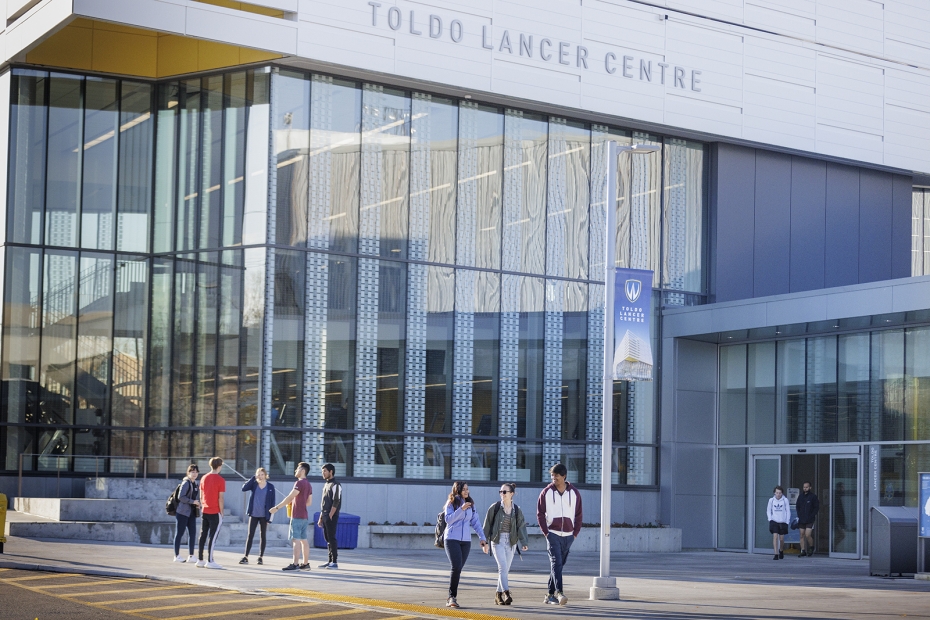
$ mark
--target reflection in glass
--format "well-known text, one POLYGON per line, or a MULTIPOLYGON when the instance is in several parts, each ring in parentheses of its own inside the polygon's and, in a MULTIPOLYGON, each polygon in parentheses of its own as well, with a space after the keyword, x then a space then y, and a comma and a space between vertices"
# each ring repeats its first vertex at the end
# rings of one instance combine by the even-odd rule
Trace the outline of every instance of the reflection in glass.
MULTIPOLYGON (((270 476, 280 476, 285 480, 293 476, 296 466, 301 460, 301 433, 291 432, 274 431, 267 434, 271 442, 270 476)), ((287 485, 282 485, 285 489, 287 485)))
POLYGON ((499 269, 501 264, 501 234, 504 128, 504 117, 498 109, 465 101, 460 104, 460 116, 458 132, 458 201, 456 262, 460 265, 499 269))
POLYGON ((504 162, 503 249, 502 266, 504 270, 540 274, 545 273, 545 248, 548 129, 548 124, 542 116, 526 114, 521 111, 508 109, 506 112, 504 162))
POLYGON ((500 326, 501 320, 500 309, 500 274, 485 272, 477 272, 475 285, 473 358, 474 362, 471 381, 472 392, 471 396, 472 404, 471 434, 475 436, 498 435, 498 403, 500 355, 500 326))
POLYGON ((793 442, 802 443, 836 442, 837 390, 836 377, 837 357, 837 340, 834 336, 807 339, 807 385, 803 409, 799 418, 796 434, 792 435, 789 428, 789 438, 794 437, 793 442))
POLYGON ((427 295, 427 319, 425 409, 425 433, 450 433, 452 420, 454 320, 455 276, 453 268, 429 267, 427 295))
POLYGON ((177 215, 176 248, 180 251, 196 248, 196 230, 201 192, 198 182, 198 172, 201 113, 201 79, 192 79, 180 82, 179 101, 178 106, 180 111, 178 144, 177 183, 177 215))
POLYGON ((803 400, 805 396, 805 341, 802 339, 777 342, 776 399, 776 439, 778 443, 795 443, 800 419, 803 413, 803 400))
POLYGON ((78 76, 52 73, 50 78, 49 93, 47 184, 46 195, 46 222, 45 241, 47 245, 73 247, 77 245, 77 216, 81 190, 80 179, 82 144, 82 79, 78 76))
POLYGON ((870 398, 869 365, 870 346, 868 333, 842 335, 838 337, 838 371, 837 384, 838 390, 837 413, 837 441, 843 442, 858 441, 868 441, 870 436, 870 398))
POLYGON ((243 272, 241 251, 224 251, 220 255, 217 307, 219 314, 216 326, 217 342, 216 381, 216 426, 233 426, 238 424, 238 396, 240 388, 239 380, 240 344, 242 317, 242 278, 243 272))
POLYGON ((303 373, 305 302, 305 256, 297 251, 278 251, 275 255, 274 321, 272 358, 273 362, 271 396, 272 418, 271 425, 276 426, 300 427, 302 419, 302 400, 303 392, 301 388, 303 373))
MULTIPOLYGON (((410 199, 410 258, 450 264, 454 262, 456 249, 456 184, 458 117, 458 109, 452 101, 414 92, 412 101, 410 199)), ((468 241, 473 242, 473 236, 468 241)))
POLYGON ((217 380, 216 364, 217 360, 217 317, 219 289, 218 285, 219 275, 218 252, 205 252, 200 254, 197 269, 197 313, 194 387, 195 391, 194 414, 194 425, 200 427, 215 425, 215 415, 217 380))
POLYGON ((222 208, 223 178, 222 174, 223 160, 223 77, 218 75, 202 78, 202 133, 200 184, 199 244, 199 248, 214 248, 219 247, 223 212, 222 208))
POLYGON ((241 354, 238 413, 240 425, 254 425, 259 423, 260 380, 262 364, 262 337, 265 307, 265 290, 266 250, 262 248, 249 248, 244 251, 244 266, 242 292, 242 314, 240 356, 241 354))
POLYGON ((176 162, 178 154, 176 144, 178 125, 179 99, 179 87, 177 83, 159 84, 157 91, 157 131, 155 141, 155 184, 153 227, 153 249, 156 253, 174 250, 175 224, 175 216, 174 207, 176 195, 176 162))
POLYGON ((117 82, 113 80, 88 77, 85 83, 85 92, 82 201, 81 206, 81 246, 90 249, 113 249, 116 202, 117 155, 119 119, 118 106, 117 82))
POLYGON ((536 443, 518 442, 516 450, 516 473, 514 481, 519 482, 539 482, 542 480, 541 473, 543 469, 542 454, 542 446, 536 443))
POLYGON ((380 261, 379 270, 379 292, 376 393, 375 404, 375 428, 380 431, 403 431, 404 376, 406 290, 406 264, 389 261, 380 261))
POLYGON ((517 409, 517 436, 532 439, 542 437, 543 388, 544 376, 545 311, 544 280, 536 278, 522 277, 520 285, 519 346, 517 409))
POLYGON ((196 349, 195 342, 197 262, 194 255, 181 255, 175 261, 173 328, 174 334, 172 339, 173 359, 171 368, 172 372, 172 391, 171 426, 192 426, 192 405, 195 394, 194 385, 194 357, 196 349))
POLYGON ((121 97, 119 121, 118 208, 116 231, 117 251, 148 252, 149 223, 152 197, 152 160, 154 156, 153 131, 155 123, 152 114, 152 85, 124 80, 121 84, 121 97))
POLYGON ((147 327, 146 312, 148 305, 148 261, 143 257, 119 256, 116 262, 114 314, 113 319, 112 390, 112 425, 131 426, 144 426, 143 416, 146 384, 144 373, 146 358, 147 327))
POLYGON ((904 436, 904 417, 905 413, 904 402, 905 383, 904 370, 904 330, 899 330, 872 332, 871 365, 871 396, 872 424, 871 441, 900 441, 904 436))
POLYGON ((326 351, 324 380, 325 429, 349 429, 354 427, 353 411, 354 407, 356 352, 357 263, 355 258, 331 256, 328 263, 326 326, 326 351))
POLYGON ((173 334, 172 319, 172 299, 174 274, 173 269, 174 261, 169 258, 154 258, 152 264, 152 295, 149 370, 149 409, 147 426, 151 427, 166 426, 170 425, 172 362, 173 358, 172 349, 173 334))
POLYGON ((547 218, 546 224, 547 272, 549 276, 588 278, 588 214, 590 199, 590 166, 591 132, 584 124, 552 118, 549 124, 549 168, 547 218))
POLYGON ((831 458, 832 469, 831 476, 831 504, 830 508, 831 532, 831 553, 857 554, 858 548, 858 524, 859 520, 858 507, 858 457, 854 458, 831 458))
POLYGON ((226 99, 224 139, 224 153, 223 174, 221 186, 223 195, 222 246, 240 245, 242 237, 242 223, 245 195, 246 118, 247 112, 247 90, 248 84, 247 73, 239 72, 226 75, 224 79, 224 95, 226 99))
POLYGON ((755 444, 772 444, 775 440, 775 384, 776 346, 774 342, 748 344, 747 349, 748 370, 747 375, 747 442, 755 444))
POLYGON ((41 232, 45 192, 47 106, 46 99, 49 82, 48 73, 14 68, 11 78, 10 138, 8 212, 7 218, 7 237, 10 242, 40 244, 42 237, 41 232))
POLYGON ((324 448, 323 460, 334 465, 336 476, 351 476, 354 474, 352 467, 354 460, 353 452, 354 444, 354 439, 352 435, 344 434, 326 433, 324 436, 324 448))
MULTIPOLYGON (((561 384, 560 392, 561 404, 561 438, 567 440, 584 440, 586 436, 587 386, 587 322, 587 285, 576 282, 568 282, 565 288, 565 304, 562 321, 561 384)), ((582 466, 576 479, 580 482, 586 469, 582 466)))
POLYGON ((267 135, 269 124, 269 89, 270 85, 269 74, 258 70, 248 72, 247 95, 250 105, 247 116, 245 203, 243 219, 243 245, 265 243, 267 226, 266 222, 268 185, 268 144, 267 135))
POLYGON ((374 454, 373 477, 396 479, 401 477, 401 465, 403 462, 403 438, 394 436, 379 436, 376 436, 374 447, 374 454))
MULTIPOLYGON (((34 422, 45 423, 39 416, 38 372, 41 317, 41 304, 40 287, 42 267, 42 252, 8 245, 6 249, 4 277, 5 286, 3 307, 2 382, 4 410, 0 411, 0 420, 12 423, 34 422)), ((15 469, 17 465, 10 466, 10 462, 24 448, 10 434, 7 445, 7 469, 15 469)))
POLYGON ((317 249, 326 249, 354 253, 358 246, 358 232, 361 147, 361 91, 357 84, 314 74, 311 91, 310 174, 310 188, 309 247, 317 249))
POLYGON ((663 210, 663 266, 662 275, 663 287, 677 290, 703 292, 703 271, 704 189, 703 185, 704 169, 704 157, 703 144, 679 139, 667 139, 663 150, 665 185, 665 198, 663 210))
POLYGON ((300 73, 283 70, 274 74, 272 82, 276 101, 273 133, 273 140, 277 164, 276 236, 275 242, 282 245, 301 246, 307 242, 308 150, 310 138, 310 77, 300 73))
POLYGON ((113 324, 113 284, 114 266, 113 255, 86 253, 81 254, 78 296, 78 322, 76 408, 76 424, 92 426, 108 423, 110 406, 110 379, 113 324))
MULTIPOLYGON (((660 204, 661 156, 659 152, 633 155, 628 151, 620 152, 618 179, 618 211, 617 266, 658 272, 660 240, 660 204)), ((633 144, 661 145, 660 138, 646 134, 634 132, 632 138, 633 144)), ((658 281, 654 272, 653 283, 658 281)))
POLYGON ((930 327, 907 329, 905 344, 906 358, 905 362, 906 382, 906 391, 904 400, 907 406, 905 425, 905 440, 923 440, 930 439, 930 327))
POLYGON ((741 444, 746 442, 746 345, 734 345, 719 348, 719 435, 718 440, 720 444, 741 444))
POLYGON ((41 362, 39 379, 42 392, 40 403, 41 415, 48 423, 69 424, 73 423, 76 342, 77 296, 77 279, 78 273, 77 252, 46 252, 43 279, 43 296, 41 362))

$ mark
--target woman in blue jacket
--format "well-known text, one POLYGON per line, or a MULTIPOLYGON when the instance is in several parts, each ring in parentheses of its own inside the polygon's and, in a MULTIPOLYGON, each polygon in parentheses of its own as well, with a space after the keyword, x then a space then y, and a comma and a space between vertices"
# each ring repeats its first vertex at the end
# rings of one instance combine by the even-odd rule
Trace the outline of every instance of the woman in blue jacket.
POLYGON ((239 564, 248 564, 248 556, 251 550, 256 527, 260 528, 260 555, 257 561, 259 565, 263 565, 263 557, 266 546, 266 540, 267 524, 271 521, 272 517, 270 510, 276 503, 275 487, 268 480, 268 473, 263 467, 259 467, 252 478, 242 485, 242 492, 251 492, 246 513, 249 517, 249 528, 244 557, 240 560, 239 564))
POLYGON ((455 481, 445 506, 446 529, 444 536, 444 542, 445 550, 451 566, 449 593, 446 607, 458 608, 457 597, 458 586, 462 570, 469 554, 471 545, 471 527, 478 535, 483 552, 488 553, 487 538, 483 531, 467 484, 461 481, 455 481))

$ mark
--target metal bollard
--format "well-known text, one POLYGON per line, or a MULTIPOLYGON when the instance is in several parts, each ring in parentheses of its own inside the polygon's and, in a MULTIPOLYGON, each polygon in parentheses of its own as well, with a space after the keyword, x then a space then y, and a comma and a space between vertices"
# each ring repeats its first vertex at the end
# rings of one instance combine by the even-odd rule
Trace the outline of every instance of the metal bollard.
POLYGON ((3 546, 6 541, 5 532, 6 519, 8 502, 7 497, 5 494, 0 493, 0 554, 3 554, 3 546))

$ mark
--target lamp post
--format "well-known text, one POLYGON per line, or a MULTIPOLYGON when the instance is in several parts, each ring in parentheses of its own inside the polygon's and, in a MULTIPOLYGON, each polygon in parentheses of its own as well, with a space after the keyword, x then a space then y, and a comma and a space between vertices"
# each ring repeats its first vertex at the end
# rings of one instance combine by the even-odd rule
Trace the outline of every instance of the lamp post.
POLYGON ((615 578, 610 576, 610 555, 612 468, 612 417, 614 334, 614 301, 616 270, 616 222, 617 174, 619 152, 629 152, 633 154, 646 154, 659 151, 661 147, 657 145, 635 144, 622 146, 613 141, 607 141, 606 186, 605 193, 606 215, 605 271, 604 360, 602 430, 600 567, 599 576, 595 578, 590 591, 590 600, 619 600, 619 591, 615 578))

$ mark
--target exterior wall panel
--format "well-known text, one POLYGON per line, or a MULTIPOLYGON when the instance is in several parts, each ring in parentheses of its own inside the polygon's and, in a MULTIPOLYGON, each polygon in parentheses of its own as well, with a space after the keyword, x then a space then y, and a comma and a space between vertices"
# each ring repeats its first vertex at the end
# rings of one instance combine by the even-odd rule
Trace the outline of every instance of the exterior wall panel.
POLYGON ((754 282, 753 296, 757 297, 785 293, 789 291, 791 200, 792 181, 790 156, 762 151, 756 151, 754 248, 753 255, 754 282))
POLYGON ((860 175, 860 191, 859 283, 891 279, 892 275, 892 211, 892 176, 869 170, 861 170, 860 175))
POLYGON ((798 157, 793 157, 792 162, 791 189, 790 292, 811 290, 823 288, 825 267, 826 163, 798 157))
POLYGON ((842 286, 859 282, 859 252, 858 248, 859 232, 859 171, 853 167, 827 163, 825 266, 824 287, 842 286))
POLYGON ((720 144, 717 151, 716 226, 716 301, 723 301, 753 297, 753 266, 755 158, 753 150, 720 144))

